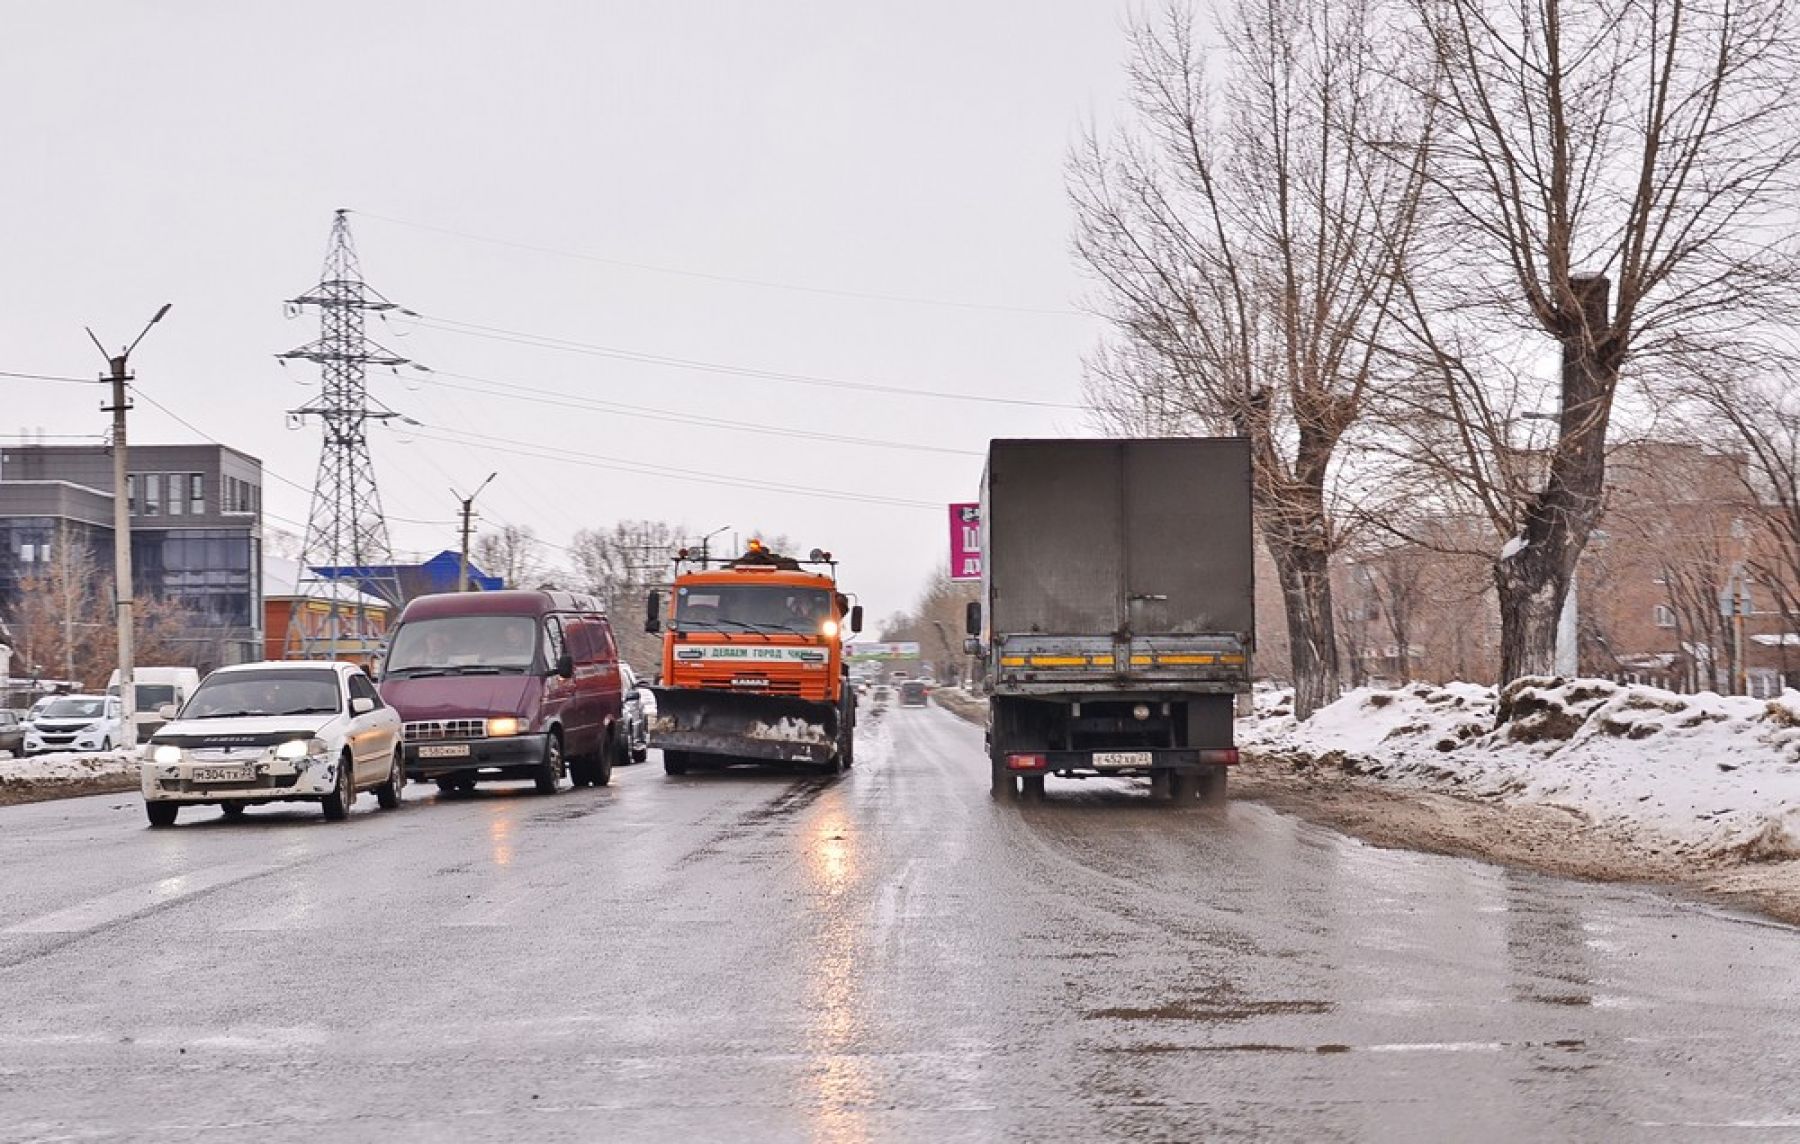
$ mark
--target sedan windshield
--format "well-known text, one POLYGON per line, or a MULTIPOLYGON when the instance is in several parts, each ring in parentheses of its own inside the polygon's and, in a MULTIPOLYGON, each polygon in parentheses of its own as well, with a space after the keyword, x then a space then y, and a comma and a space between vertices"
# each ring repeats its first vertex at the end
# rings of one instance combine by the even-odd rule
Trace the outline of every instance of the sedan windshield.
POLYGON ((105 714, 105 700, 100 698, 64 698, 51 701, 37 717, 48 719, 74 719, 79 718, 100 719, 105 714))
POLYGON ((428 674, 524 673, 537 662, 537 627, 535 619, 526 616, 482 615, 419 620, 403 624, 395 635, 386 663, 385 677, 428 674))
POLYGON ((795 588, 775 584, 761 585, 701 585, 682 586, 677 593, 673 625, 680 631, 753 631, 818 635, 830 614, 828 595, 824 590, 795 588))
POLYGON ((184 719, 313 714, 337 714, 340 709, 340 695, 336 672, 317 669, 290 668, 273 670, 218 673, 209 677, 197 690, 180 715, 184 719))

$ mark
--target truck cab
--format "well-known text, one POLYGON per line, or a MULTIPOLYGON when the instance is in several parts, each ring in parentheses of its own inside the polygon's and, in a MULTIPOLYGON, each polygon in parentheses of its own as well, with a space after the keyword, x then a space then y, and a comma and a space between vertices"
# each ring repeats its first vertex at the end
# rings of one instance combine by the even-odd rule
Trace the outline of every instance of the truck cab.
POLYGON ((742 557, 718 563, 680 553, 666 619, 660 591, 649 597, 646 629, 664 635, 660 685, 652 689, 657 710, 649 726, 650 745, 662 749, 665 771, 678 775, 708 761, 806 762, 837 772, 852 764, 855 692, 849 685, 843 650, 844 638, 861 628, 861 609, 838 589, 831 554, 817 551, 806 561, 774 553, 754 539, 742 557))

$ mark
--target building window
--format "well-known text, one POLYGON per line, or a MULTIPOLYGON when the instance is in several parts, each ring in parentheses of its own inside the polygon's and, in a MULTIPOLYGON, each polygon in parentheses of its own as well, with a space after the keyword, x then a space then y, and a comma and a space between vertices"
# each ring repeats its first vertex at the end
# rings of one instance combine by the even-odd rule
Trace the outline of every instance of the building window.
POLYGON ((167 488, 167 515, 172 517, 184 515, 186 501, 185 478, 183 474, 168 473, 163 475, 167 488))
POLYGON ((191 515, 199 516, 205 514, 205 481, 204 474, 189 474, 190 498, 189 510, 191 515))
POLYGON ((161 515, 161 475, 155 473, 143 474, 144 496, 143 515, 149 517, 161 515))
POLYGON ((136 474, 128 474, 126 478, 126 485, 128 505, 128 514, 134 516, 138 514, 138 478, 136 474))
POLYGON ((1664 604, 1659 604, 1654 607, 1653 619, 1656 626, 1660 628, 1671 629, 1676 626, 1676 618, 1672 608, 1664 604))

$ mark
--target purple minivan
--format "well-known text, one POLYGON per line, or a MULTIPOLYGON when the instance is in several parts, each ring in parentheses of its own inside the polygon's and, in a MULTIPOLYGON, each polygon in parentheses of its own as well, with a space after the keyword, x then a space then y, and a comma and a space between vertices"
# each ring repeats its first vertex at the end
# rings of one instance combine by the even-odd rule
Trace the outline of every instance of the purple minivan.
POLYGON ((498 591, 425 595, 408 602, 391 634, 380 676, 380 694, 402 717, 406 772, 410 779, 434 781, 444 792, 467 792, 483 779, 531 779, 540 793, 555 793, 565 772, 577 786, 609 784, 613 766, 626 760, 630 750, 622 720, 621 674, 611 626, 594 597, 562 591, 498 591))

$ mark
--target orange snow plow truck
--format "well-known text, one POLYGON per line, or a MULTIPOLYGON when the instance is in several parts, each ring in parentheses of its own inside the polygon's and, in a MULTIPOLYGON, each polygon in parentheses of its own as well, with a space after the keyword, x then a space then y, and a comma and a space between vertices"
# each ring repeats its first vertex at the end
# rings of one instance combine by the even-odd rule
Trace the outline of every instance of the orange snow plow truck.
POLYGON ((816 550, 804 561, 778 554, 753 539, 742 557, 716 562, 683 550, 678 554, 668 617, 662 616, 662 593, 653 591, 648 600, 646 630, 663 634, 661 679, 651 690, 657 707, 649 722, 649 745, 662 751, 665 771, 676 776, 706 764, 742 761, 811 763, 832 774, 854 764, 855 692, 849 683, 842 645, 849 634, 862 629, 862 610, 836 589, 836 566, 829 553, 816 550))

